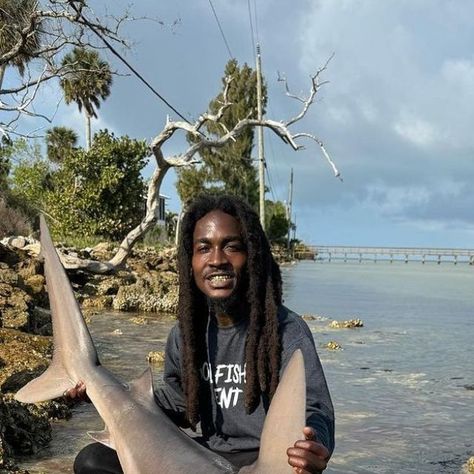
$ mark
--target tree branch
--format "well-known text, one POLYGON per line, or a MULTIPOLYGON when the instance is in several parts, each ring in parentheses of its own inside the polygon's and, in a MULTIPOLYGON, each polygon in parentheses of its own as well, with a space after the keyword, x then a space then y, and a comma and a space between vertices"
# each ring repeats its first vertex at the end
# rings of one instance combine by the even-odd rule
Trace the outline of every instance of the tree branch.
MULTIPOLYGON (((298 115, 287 121, 277 121, 269 119, 260 120, 247 117, 241 120, 230 130, 225 130, 224 135, 213 140, 201 134, 199 130, 205 122, 219 123, 226 108, 231 105, 226 96, 231 79, 226 80, 226 85, 221 106, 216 114, 206 113, 201 115, 193 124, 182 121, 172 121, 168 118, 163 129, 152 141, 151 146, 156 162, 156 167, 148 186, 146 212, 142 222, 129 233, 121 243, 118 251, 114 257, 105 264, 106 271, 114 271, 124 264, 137 240, 143 236, 147 230, 151 228, 157 217, 160 186, 169 168, 188 166, 200 162, 199 158, 194 157, 206 148, 219 148, 238 138, 246 129, 260 126, 268 128, 296 151, 305 148, 297 142, 302 138, 309 138, 317 143, 337 178, 341 180, 340 173, 323 144, 316 136, 305 132, 293 133, 290 126, 303 119, 313 102, 319 87, 326 82, 319 82, 319 76, 325 71, 332 55, 323 67, 318 70, 311 78, 311 87, 309 97, 305 99, 299 99, 302 103, 302 109, 298 115), (165 157, 162 152, 162 146, 178 131, 193 134, 197 141, 191 145, 181 154, 165 157)), ((286 95, 292 97, 291 93, 286 95)))

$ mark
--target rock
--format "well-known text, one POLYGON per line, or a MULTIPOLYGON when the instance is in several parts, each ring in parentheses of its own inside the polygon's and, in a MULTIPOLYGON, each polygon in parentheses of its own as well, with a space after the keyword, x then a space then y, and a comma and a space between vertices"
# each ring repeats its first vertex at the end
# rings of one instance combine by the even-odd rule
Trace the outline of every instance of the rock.
POLYGON ((338 343, 334 341, 329 341, 324 347, 328 349, 329 350, 342 350, 342 346, 338 343))
POLYGON ((36 405, 30 404, 25 405, 13 399, 13 395, 6 395, 0 394, 0 426, 6 427, 0 434, 4 448, 4 453, 6 450, 7 455, 22 455, 33 454, 48 443, 51 439, 51 427, 48 418, 47 412, 36 405))
POLYGON ((108 260, 113 257, 114 251, 114 244, 107 242, 101 242, 91 249, 90 254, 93 258, 102 261, 108 260))
POLYGON ((3 262, 0 266, 0 282, 5 284, 12 285, 23 286, 23 280, 17 271, 9 267, 3 262))
POLYGON ((462 472, 468 474, 474 474, 474 456, 471 456, 466 462, 463 466, 462 472))
POLYGON ((34 242, 36 243, 31 243, 25 246, 23 249, 25 251, 30 255, 34 257, 38 257, 40 254, 41 250, 41 246, 39 242, 34 242))
POLYGON ((312 321, 316 320, 316 317, 310 314, 303 314, 302 317, 304 320, 312 321))
POLYGON ((107 278, 102 280, 97 287, 97 295, 116 295, 119 289, 123 282, 120 278, 107 278))
POLYGON ((130 321, 134 323, 135 324, 140 325, 144 325, 148 324, 148 320, 147 319, 143 317, 138 317, 138 316, 130 319, 130 321))
POLYGON ((0 331, 0 357, 5 363, 0 372, 0 390, 5 393, 11 391, 15 391, 20 387, 20 383, 27 382, 36 376, 49 365, 52 352, 52 338, 35 335, 31 335, 15 330, 2 328, 0 331), (20 382, 16 383, 20 376, 14 376, 19 372, 23 378, 20 382), (11 377, 17 377, 12 380, 11 377))
POLYGON ((120 287, 116 296, 113 301, 113 307, 115 310, 141 312, 176 312, 177 306, 177 301, 178 293, 177 288, 171 288, 167 291, 163 284, 159 290, 150 286, 150 285, 145 279, 140 279, 134 284, 120 287))
POLYGON ((354 328, 363 327, 364 325, 362 320, 358 319, 352 319, 350 320, 343 321, 339 321, 333 320, 329 325, 329 327, 334 329, 349 328, 354 328))
POLYGON ((0 262, 2 262, 6 267, 15 265, 20 261, 20 257, 19 254, 2 243, 0 243, 0 262))
POLYGON ((147 359, 151 364, 160 365, 164 364, 165 358, 165 352, 163 351, 152 351, 148 353, 147 359))
POLYGON ((81 305, 85 309, 95 309, 100 310, 109 308, 112 306, 113 298, 112 296, 96 296, 94 297, 84 298, 81 305))
POLYGON ((33 307, 32 298, 23 289, 4 283, 0 283, 0 327, 29 330, 30 320, 33 307))

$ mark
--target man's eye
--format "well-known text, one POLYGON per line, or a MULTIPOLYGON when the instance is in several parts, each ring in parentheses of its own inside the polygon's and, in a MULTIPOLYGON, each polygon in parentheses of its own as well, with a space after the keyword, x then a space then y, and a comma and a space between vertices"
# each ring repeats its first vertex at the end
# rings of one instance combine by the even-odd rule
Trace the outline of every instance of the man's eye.
POLYGON ((231 251, 236 252, 243 251, 244 249, 243 245, 240 243, 230 243, 225 247, 231 251))
POLYGON ((203 246, 199 246, 196 248, 196 252, 201 253, 206 253, 209 249, 209 247, 205 245, 201 245, 203 246))

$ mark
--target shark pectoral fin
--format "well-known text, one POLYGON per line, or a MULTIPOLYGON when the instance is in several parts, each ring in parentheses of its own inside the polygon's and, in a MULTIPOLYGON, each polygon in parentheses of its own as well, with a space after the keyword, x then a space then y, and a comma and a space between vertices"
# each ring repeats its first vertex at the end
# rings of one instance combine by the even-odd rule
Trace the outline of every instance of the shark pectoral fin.
POLYGON ((151 368, 147 368, 139 377, 128 384, 129 390, 131 395, 134 400, 138 402, 141 406, 150 410, 151 411, 156 411, 157 407, 156 402, 154 397, 153 380, 151 368))
POLYGON ((109 447, 112 449, 116 449, 115 444, 112 438, 108 429, 106 425, 104 429, 104 430, 100 431, 88 432, 87 433, 90 437, 96 441, 109 447))
POLYGON ((273 398, 265 420, 261 437, 259 456, 256 462, 241 472, 264 474, 289 474, 294 471, 288 463, 287 449, 292 446, 299 439, 303 439, 303 429, 305 425, 306 399, 306 383, 304 361, 302 353, 298 348, 292 355, 285 369, 273 398))
POLYGON ((35 403, 49 400, 63 396, 65 391, 75 386, 62 366, 53 362, 44 373, 27 384, 15 394, 15 399, 24 403, 35 403))

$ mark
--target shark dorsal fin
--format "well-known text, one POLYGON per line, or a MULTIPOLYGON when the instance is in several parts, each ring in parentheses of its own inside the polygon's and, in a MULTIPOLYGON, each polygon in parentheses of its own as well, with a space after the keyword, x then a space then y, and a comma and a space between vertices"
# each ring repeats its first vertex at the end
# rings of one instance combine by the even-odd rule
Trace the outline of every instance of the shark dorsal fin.
POLYGON ((138 402, 142 406, 152 411, 156 411, 156 402, 154 397, 154 393, 152 372, 149 366, 140 376, 129 383, 128 385, 130 393, 133 399, 138 402))
POLYGON ((296 350, 291 357, 284 371, 266 416, 261 438, 259 457, 253 465, 238 471, 242 473, 269 474, 290 474, 294 472, 292 467, 288 463, 287 449, 294 445, 295 441, 303 438, 303 429, 305 425, 306 399, 306 384, 304 362, 301 350, 296 350))

